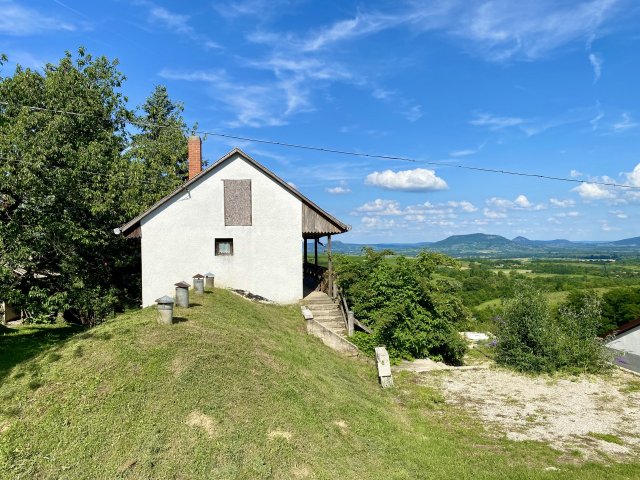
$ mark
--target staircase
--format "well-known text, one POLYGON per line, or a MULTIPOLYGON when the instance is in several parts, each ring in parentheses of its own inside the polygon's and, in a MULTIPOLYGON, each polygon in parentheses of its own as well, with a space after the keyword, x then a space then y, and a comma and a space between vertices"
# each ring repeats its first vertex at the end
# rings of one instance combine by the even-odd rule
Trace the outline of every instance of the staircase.
POLYGON ((312 312, 314 320, 335 334, 343 338, 347 338, 347 332, 340 307, 334 303, 326 293, 318 291, 312 292, 301 301, 301 304, 306 307, 312 312))

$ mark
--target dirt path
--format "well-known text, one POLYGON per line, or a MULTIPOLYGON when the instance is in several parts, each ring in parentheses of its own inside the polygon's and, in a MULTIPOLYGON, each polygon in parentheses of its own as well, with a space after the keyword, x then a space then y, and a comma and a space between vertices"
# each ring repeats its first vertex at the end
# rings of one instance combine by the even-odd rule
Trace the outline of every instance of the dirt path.
POLYGON ((494 431, 516 441, 531 440, 543 441, 562 451, 579 450, 585 459, 595 459, 602 454, 624 456, 640 454, 640 378, 617 370, 613 371, 610 378, 591 376, 561 379, 524 376, 500 369, 449 371, 420 374, 421 383, 441 388, 448 403, 459 405, 477 414, 494 431))

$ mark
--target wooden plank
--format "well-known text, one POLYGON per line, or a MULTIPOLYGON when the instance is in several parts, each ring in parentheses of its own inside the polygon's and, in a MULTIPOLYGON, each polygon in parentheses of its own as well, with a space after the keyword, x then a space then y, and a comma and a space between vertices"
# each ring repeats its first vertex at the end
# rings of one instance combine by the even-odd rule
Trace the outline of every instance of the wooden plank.
POLYGON ((344 232, 335 225, 302 202, 302 234, 322 234, 336 234, 344 232))

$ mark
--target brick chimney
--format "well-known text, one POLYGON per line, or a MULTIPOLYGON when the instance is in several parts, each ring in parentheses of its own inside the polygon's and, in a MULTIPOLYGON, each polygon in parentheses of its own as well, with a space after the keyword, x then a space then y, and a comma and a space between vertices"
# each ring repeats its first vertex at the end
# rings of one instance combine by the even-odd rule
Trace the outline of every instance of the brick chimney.
POLYGON ((188 140, 188 156, 189 176, 189 180, 200 173, 202 168, 201 140, 199 136, 191 136, 188 140))

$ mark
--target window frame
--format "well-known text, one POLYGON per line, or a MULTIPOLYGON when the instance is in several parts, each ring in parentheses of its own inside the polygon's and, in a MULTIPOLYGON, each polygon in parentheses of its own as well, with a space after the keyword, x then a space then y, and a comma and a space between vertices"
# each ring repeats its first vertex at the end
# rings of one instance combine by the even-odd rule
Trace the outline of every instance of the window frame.
POLYGON ((214 243, 214 250, 215 256, 234 256, 233 238, 215 238, 214 243), (230 253, 220 252, 220 245, 224 243, 228 243, 230 248, 230 253))

